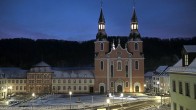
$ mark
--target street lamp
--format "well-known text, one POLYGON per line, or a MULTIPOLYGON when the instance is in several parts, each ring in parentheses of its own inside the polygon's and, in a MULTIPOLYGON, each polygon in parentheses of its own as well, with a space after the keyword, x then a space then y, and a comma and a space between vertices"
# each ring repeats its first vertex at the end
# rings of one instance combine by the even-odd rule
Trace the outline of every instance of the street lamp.
POLYGON ((159 81, 157 81, 158 89, 158 93, 159 91, 159 81))
POLYGON ((109 110, 109 107, 110 99, 107 99, 106 101, 108 105, 108 106, 107 110, 109 110))
POLYGON ((32 97, 35 97, 35 93, 32 93, 32 97))
POLYGON ((70 99, 70 110, 71 110, 71 97, 72 93, 73 92, 69 91, 70 99))
POLYGON ((123 93, 121 93, 120 96, 122 99, 122 109, 123 107, 123 93))

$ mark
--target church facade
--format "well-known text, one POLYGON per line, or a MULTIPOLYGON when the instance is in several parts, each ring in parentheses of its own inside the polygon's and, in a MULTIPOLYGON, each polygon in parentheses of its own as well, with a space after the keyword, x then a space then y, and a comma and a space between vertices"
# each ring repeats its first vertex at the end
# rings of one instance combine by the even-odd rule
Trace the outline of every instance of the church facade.
POLYGON ((125 45, 125 48, 121 48, 120 39, 117 46, 115 46, 114 42, 109 42, 107 39, 107 34, 105 28, 105 19, 104 17, 102 8, 101 7, 100 18, 99 16, 98 27, 98 32, 96 36, 95 47, 95 57, 94 61, 95 69, 94 75, 95 73, 95 81, 94 92, 99 93, 120 92, 144 92, 144 64, 143 43, 140 34, 138 30, 138 22, 135 9, 134 7, 132 18, 131 21, 131 31, 128 39, 129 39, 125 45), (109 48, 109 45, 111 45, 111 48, 109 48))

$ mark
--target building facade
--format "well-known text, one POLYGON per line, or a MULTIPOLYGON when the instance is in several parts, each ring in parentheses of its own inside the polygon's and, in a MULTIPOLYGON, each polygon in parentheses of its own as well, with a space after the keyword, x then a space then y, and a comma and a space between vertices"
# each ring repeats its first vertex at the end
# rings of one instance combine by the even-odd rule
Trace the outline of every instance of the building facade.
POLYGON ((115 46, 114 42, 109 42, 107 39, 107 34, 105 28, 105 20, 102 9, 101 7, 100 18, 99 16, 98 27, 98 32, 96 36, 96 41, 94 42, 95 46, 95 57, 94 61, 95 69, 95 91, 93 92, 99 93, 120 92, 144 92, 144 64, 143 43, 140 34, 138 30, 138 22, 135 9, 134 7, 132 18, 131 21, 131 32, 129 36, 129 39, 126 44, 125 48, 121 48, 120 39, 117 46, 115 46), (112 45, 110 49, 109 45, 112 45))
POLYGON ((152 77, 153 87, 153 93, 156 94, 169 94, 170 88, 170 80, 169 80, 170 78, 168 73, 167 72, 168 66, 160 66, 152 73, 154 73, 152 77))
POLYGON ((181 59, 173 66, 168 69, 168 71, 170 78, 170 82, 171 91, 170 89, 171 97, 171 110, 195 110, 196 106, 196 45, 185 45, 182 50, 182 59, 181 59))

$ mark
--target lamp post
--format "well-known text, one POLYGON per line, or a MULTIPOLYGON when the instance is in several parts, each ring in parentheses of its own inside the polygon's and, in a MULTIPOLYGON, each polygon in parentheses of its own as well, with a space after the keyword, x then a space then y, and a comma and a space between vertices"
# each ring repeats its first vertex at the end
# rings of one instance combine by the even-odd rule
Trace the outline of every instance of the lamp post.
POLYGON ((71 97, 72 93, 73 92, 69 91, 70 99, 70 110, 71 110, 71 97))
POLYGON ((123 93, 121 93, 120 96, 122 99, 122 109, 123 107, 123 93))
MULTIPOLYGON (((35 97, 35 93, 32 93, 32 97, 34 98, 35 97)), ((32 110, 33 110, 33 101, 31 105, 32 105, 32 110)))
POLYGON ((107 110, 109 110, 109 107, 110 99, 107 99, 106 101, 108 105, 107 110))
POLYGON ((159 81, 157 81, 158 89, 158 94, 159 92, 159 81))
POLYGON ((113 105, 114 103, 114 87, 113 89, 113 105))
POLYGON ((144 84, 144 92, 146 92, 146 84, 144 84))

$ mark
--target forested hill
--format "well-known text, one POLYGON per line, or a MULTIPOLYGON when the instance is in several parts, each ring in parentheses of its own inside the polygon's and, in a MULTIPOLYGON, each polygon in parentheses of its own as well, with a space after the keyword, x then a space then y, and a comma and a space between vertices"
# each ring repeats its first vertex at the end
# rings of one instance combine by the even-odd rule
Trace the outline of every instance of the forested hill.
MULTIPOLYGON (((43 60, 52 66, 65 67, 74 67, 93 66, 94 62, 94 40, 87 41, 81 42, 72 41, 58 40, 50 40, 40 39, 36 40, 21 38, 17 38, 13 39, 0 39, 0 67, 20 67, 28 69, 33 65, 43 60)), ((187 39, 181 39, 175 38, 171 39, 167 39, 151 38, 146 37, 142 39, 144 44, 145 66, 145 71, 156 69, 155 68, 160 65, 173 65, 181 56, 181 50, 183 45, 187 45, 196 44, 196 37, 191 38, 187 39)), ((122 47, 125 47, 124 43, 128 41, 127 37, 116 37, 112 36, 107 39, 111 42, 114 40, 117 46, 118 38, 120 38, 122 47)))

